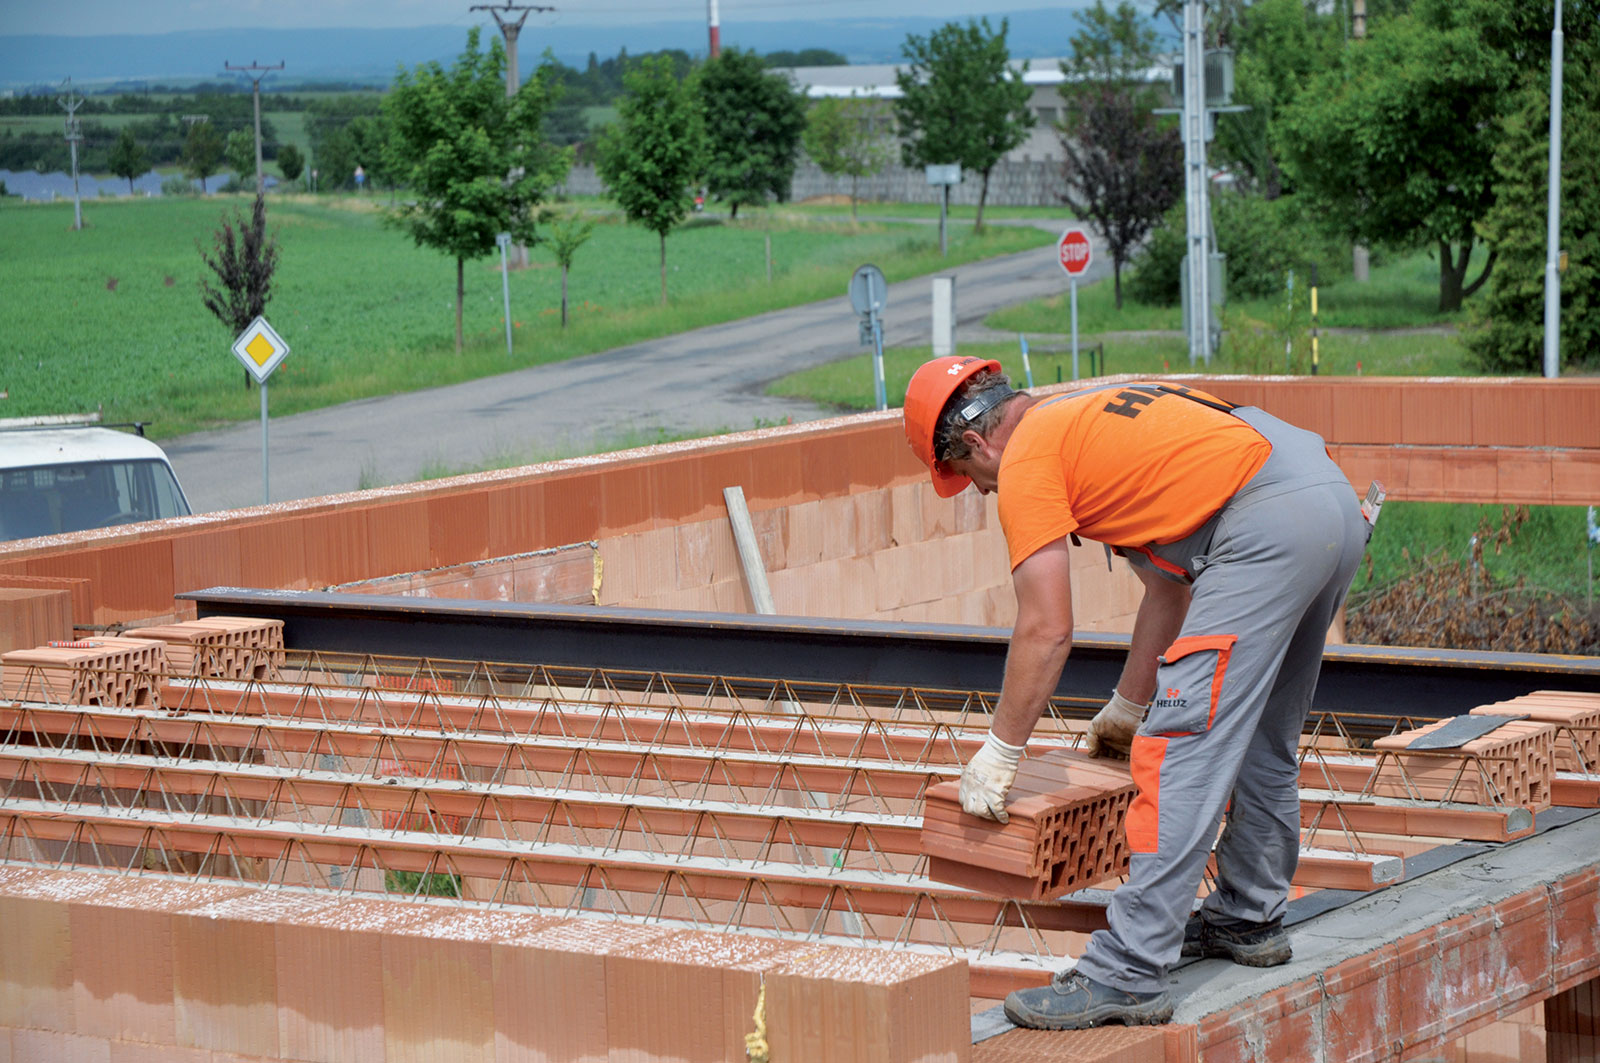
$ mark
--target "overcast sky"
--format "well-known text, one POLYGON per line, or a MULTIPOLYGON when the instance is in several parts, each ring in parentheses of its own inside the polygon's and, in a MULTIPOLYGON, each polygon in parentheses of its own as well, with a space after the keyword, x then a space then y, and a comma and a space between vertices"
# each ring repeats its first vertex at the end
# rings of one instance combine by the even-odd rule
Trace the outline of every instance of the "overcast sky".
MULTIPOLYGON (((251 28, 404 27, 431 25, 471 25, 487 19, 486 13, 468 11, 473 0, 187 0, 82 0, 73 4, 0 0, 0 34, 140 34, 195 30, 251 28)), ((1063 6, 1035 0, 803 0, 720 0, 720 17, 724 26, 738 21, 923 16, 958 18, 1018 10, 1063 6)), ((705 0, 539 0, 560 10, 554 13, 529 15, 529 25, 599 25, 677 20, 702 21, 707 17, 705 0)))

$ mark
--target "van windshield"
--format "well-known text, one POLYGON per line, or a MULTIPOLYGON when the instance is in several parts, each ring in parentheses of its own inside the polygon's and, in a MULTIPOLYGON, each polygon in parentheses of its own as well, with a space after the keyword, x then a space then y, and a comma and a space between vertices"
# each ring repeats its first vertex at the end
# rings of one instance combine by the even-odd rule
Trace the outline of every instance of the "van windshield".
POLYGON ((190 514, 190 509, 169 466, 158 460, 146 459, 0 469, 0 540, 11 540, 105 527, 190 514))

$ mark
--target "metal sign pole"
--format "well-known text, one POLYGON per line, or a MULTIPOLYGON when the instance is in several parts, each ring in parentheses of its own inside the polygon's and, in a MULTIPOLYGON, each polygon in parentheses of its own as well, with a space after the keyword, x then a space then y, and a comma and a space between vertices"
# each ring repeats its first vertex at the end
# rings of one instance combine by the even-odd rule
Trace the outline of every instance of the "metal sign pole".
POLYGON ((1077 280, 1074 275, 1069 281, 1071 313, 1071 344, 1073 377, 1074 381, 1080 379, 1079 359, 1078 301, 1077 297, 1078 287, 1077 280))
POLYGON ((512 356, 512 324, 509 300, 509 277, 507 253, 507 248, 510 241, 510 233, 502 233, 497 235, 497 243, 499 248, 502 266, 503 296, 506 342, 508 357, 512 356))
POLYGON ((262 464, 263 486, 263 504, 270 504, 269 473, 268 420, 268 383, 264 379, 260 384, 260 410, 262 434, 262 464))
POLYGON ((946 230, 950 185, 944 184, 942 188, 940 222, 940 247, 941 257, 946 257, 947 251, 947 228, 946 230))
POLYGON ((877 311, 878 299, 876 288, 876 277, 869 275, 867 281, 870 317, 874 346, 874 374, 877 409, 881 411, 887 409, 883 356, 882 325, 877 311))

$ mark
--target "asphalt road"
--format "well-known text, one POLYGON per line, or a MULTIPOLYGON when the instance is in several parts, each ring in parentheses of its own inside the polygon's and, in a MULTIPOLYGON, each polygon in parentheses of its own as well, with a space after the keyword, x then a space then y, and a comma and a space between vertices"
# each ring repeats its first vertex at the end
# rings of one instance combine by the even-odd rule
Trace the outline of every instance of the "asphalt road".
MULTIPOLYGON (((839 297, 570 360, 435 389, 354 402, 269 420, 270 500, 285 501, 415 480, 426 469, 462 470, 511 455, 523 461, 588 452, 600 445, 631 439, 648 443, 657 433, 750 429, 760 421, 818 419, 838 411, 763 394, 767 383, 791 372, 859 353, 857 319, 844 294, 847 277, 841 276, 839 297)), ((196 513, 243 507, 263 502, 260 424, 254 422, 175 438, 163 443, 196 513)), ((1063 291, 1067 283, 1052 246, 955 267, 958 328, 980 333, 982 318, 997 308, 1063 291)), ((904 346, 931 343, 931 280, 925 277, 890 285, 886 314, 886 346, 904 346)), ((1090 269, 1087 280, 1104 276, 1110 267, 1102 258, 1090 269)))

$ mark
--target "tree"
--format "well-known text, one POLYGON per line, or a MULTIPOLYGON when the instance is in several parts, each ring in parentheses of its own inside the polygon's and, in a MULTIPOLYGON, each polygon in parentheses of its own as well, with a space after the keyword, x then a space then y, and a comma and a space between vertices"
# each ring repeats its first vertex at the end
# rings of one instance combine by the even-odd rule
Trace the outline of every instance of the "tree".
POLYGON ((850 176, 850 201, 853 223, 857 217, 857 190, 859 178, 877 173, 891 160, 891 144, 877 129, 879 110, 875 101, 859 98, 824 98, 811 107, 803 142, 807 154, 826 173, 832 176, 850 176))
POLYGON ((1103 86, 1071 112, 1062 142, 1066 158, 1063 169, 1067 191, 1061 196, 1078 216, 1092 220, 1106 242, 1113 264, 1116 309, 1122 308, 1122 271, 1126 262, 1183 192, 1183 151, 1178 129, 1160 122, 1133 95, 1103 86))
POLYGON ((1023 80, 1027 65, 1011 69, 1007 44, 1008 20, 1003 19, 997 33, 986 18, 966 24, 948 23, 926 37, 910 34, 901 48, 908 65, 895 75, 902 97, 894 103, 903 138, 902 155, 906 166, 959 163, 965 170, 981 173, 983 183, 974 231, 981 231, 990 175, 999 158, 1022 143, 1035 120, 1028 104, 1033 90, 1023 80))
MULTIPOLYGON (((258 316, 262 314, 271 296, 271 281, 278 262, 279 250, 276 240, 267 234, 264 197, 257 193, 249 219, 236 212, 223 215, 221 228, 214 233, 211 254, 195 242, 203 261, 216 277, 217 287, 202 278, 200 283, 203 304, 230 330, 230 336, 237 336, 258 316)), ((247 371, 246 387, 251 379, 247 371)))
POLYGON ((705 181, 712 195, 729 203, 733 219, 742 204, 764 205, 770 200, 787 201, 805 118, 803 99, 781 75, 770 73, 755 52, 730 47, 702 67, 696 83, 705 118, 708 147, 705 181))
MULTIPOLYGON (((1496 200, 1479 230, 1499 255, 1496 270, 1463 338, 1476 363, 1492 373, 1539 371, 1543 361, 1549 114, 1548 61, 1543 72, 1531 70, 1507 120, 1494 159, 1496 200)), ((1600 53, 1600 45, 1579 39, 1570 44, 1564 74, 1561 210, 1561 247, 1568 257, 1567 268, 1560 275, 1560 353, 1566 366, 1600 367, 1600 53)))
POLYGON ((530 247, 538 242, 536 208, 549 190, 563 179, 571 163, 571 150, 553 148, 542 137, 542 120, 552 98, 548 65, 544 65, 508 100, 504 90, 505 55, 499 38, 493 39, 487 52, 479 51, 477 27, 468 32, 466 48, 448 72, 435 61, 400 73, 383 104, 391 132, 387 160, 397 178, 412 189, 414 197, 385 216, 389 222, 410 234, 417 245, 433 247, 456 259, 455 349, 459 353, 463 346, 464 263, 493 253, 499 232, 509 232, 516 242, 530 247))
POLYGON ((124 128, 118 137, 111 151, 108 167, 111 173, 128 181, 131 195, 134 191, 133 180, 144 173, 147 167, 146 153, 131 131, 124 128))
POLYGON ((298 147, 291 143, 283 146, 278 153, 277 162, 280 170, 286 182, 292 183, 300 177, 304 169, 305 159, 298 147))
POLYGON ((1493 248, 1476 280, 1465 281, 1477 227, 1494 201, 1492 164, 1505 86, 1516 83, 1518 72, 1509 54, 1493 46, 1470 10, 1475 5, 1454 0, 1419 0, 1412 12, 1384 22, 1341 52, 1337 66, 1318 75, 1296 98, 1275 130, 1282 165, 1299 191, 1314 198, 1324 214, 1354 240, 1368 244, 1436 246, 1440 265, 1439 311, 1453 312, 1489 278, 1496 259, 1493 248))
POLYGON ((618 103, 618 121, 604 131, 596 169, 629 218, 659 235, 661 302, 667 303, 666 270, 666 237, 689 213, 693 204, 692 186, 702 177, 706 146, 703 113, 692 87, 678 79, 667 56, 644 60, 624 77, 627 93, 618 103))
POLYGON ((561 269, 561 296, 560 313, 561 327, 566 328, 568 321, 568 275, 577 251, 591 236, 595 225, 594 220, 584 219, 575 213, 563 217, 549 226, 551 248, 561 269))
POLYGON ((199 121, 192 124, 185 139, 182 154, 182 160, 187 176, 200 181, 204 193, 206 180, 216 172, 223 157, 224 145, 221 137, 209 121, 199 121))
POLYGON ((764 59, 765 65, 770 68, 784 68, 849 65, 849 59, 841 53, 823 48, 807 48, 796 51, 780 50, 769 52, 764 59))
POLYGON ((229 165, 234 169, 237 181, 241 183, 254 178, 255 172, 254 137, 253 132, 240 129, 229 133, 225 141, 224 156, 229 165))
POLYGON ((1115 9, 1107 9, 1104 0, 1096 0, 1094 6, 1077 13, 1078 31, 1070 37, 1071 55, 1060 64, 1068 80, 1059 91, 1070 106, 1076 88, 1084 85, 1092 95, 1099 87, 1108 86, 1130 90, 1150 88, 1143 75, 1155 64, 1160 41, 1154 29, 1129 0, 1120 0, 1115 9))

